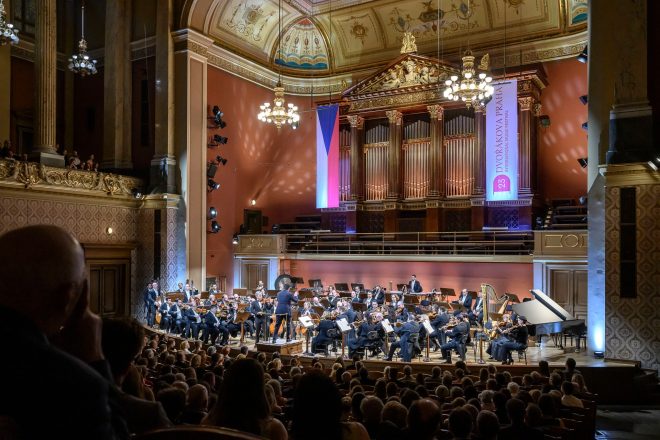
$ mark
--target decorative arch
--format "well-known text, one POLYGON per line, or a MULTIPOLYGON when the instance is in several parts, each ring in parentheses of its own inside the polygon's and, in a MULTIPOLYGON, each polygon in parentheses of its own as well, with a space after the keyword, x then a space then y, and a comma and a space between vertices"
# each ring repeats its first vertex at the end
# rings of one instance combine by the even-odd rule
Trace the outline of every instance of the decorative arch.
POLYGON ((326 71, 330 69, 330 56, 327 44, 323 34, 314 22, 308 17, 302 17, 292 24, 284 31, 280 41, 276 43, 274 50, 273 63, 291 69, 326 71))

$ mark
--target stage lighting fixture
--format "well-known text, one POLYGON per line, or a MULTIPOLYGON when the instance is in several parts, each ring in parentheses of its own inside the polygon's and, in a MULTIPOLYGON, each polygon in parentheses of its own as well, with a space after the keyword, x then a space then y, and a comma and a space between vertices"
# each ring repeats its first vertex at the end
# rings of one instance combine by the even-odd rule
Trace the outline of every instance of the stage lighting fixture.
POLYGON ((218 155, 216 158, 216 161, 224 166, 226 165, 227 161, 227 159, 222 157, 223 156, 218 155))
POLYGON ((587 63, 588 61, 588 46, 585 46, 585 47, 581 53, 577 56, 577 60, 583 63, 587 63))
POLYGON ((234 245, 238 245, 239 243, 239 239, 237 234, 234 234, 232 238, 232 244, 234 245))
POLYGON ((251 207, 252 206, 255 206, 257 202, 256 203, 256 199, 252 199, 250 202, 251 207))
POLYGON ((581 126, 583 130, 588 131, 588 122, 584 122, 581 126))
POLYGON ((214 220, 214 221, 211 222, 211 230, 210 232, 215 234, 216 233, 217 233, 222 229, 218 222, 214 220))
POLYGON ((217 172, 218 165, 217 164, 213 162, 209 162, 207 165, 207 177, 210 178, 214 178, 217 172))
POLYGON ((220 188, 220 184, 214 181, 213 179, 209 178, 207 183, 209 188, 209 192, 220 188))
POLYGON ((223 145, 227 144, 228 138, 223 136, 222 136, 215 134, 213 140, 219 144, 223 144, 223 145))
POLYGON ((210 207, 209 210, 208 215, 208 219, 211 220, 215 219, 217 216, 217 209, 214 207, 210 207))
POLYGON ((542 115, 540 116, 539 117, 539 124, 544 128, 548 128, 551 124, 551 120, 549 116, 547 115, 542 115))
POLYGON ((222 118, 224 114, 217 105, 213 107, 212 111, 214 115, 214 123, 220 128, 225 128, 227 123, 223 121, 222 118))
POLYGON ((578 158, 577 160, 580 165, 582 168, 586 168, 588 165, 588 158, 578 158))
POLYGON ((292 130, 293 128, 294 130, 298 128, 299 126, 299 121, 295 121, 291 123, 292 130))
POLYGON ((584 105, 587 105, 588 103, 588 95, 583 95, 579 97, 580 102, 584 105))

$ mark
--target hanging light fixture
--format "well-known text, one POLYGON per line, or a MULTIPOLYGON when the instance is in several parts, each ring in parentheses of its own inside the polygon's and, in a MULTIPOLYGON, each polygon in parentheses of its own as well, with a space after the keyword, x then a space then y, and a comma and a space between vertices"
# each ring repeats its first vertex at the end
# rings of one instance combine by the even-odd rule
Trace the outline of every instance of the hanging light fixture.
POLYGON ((85 1, 83 1, 81 5, 81 38, 78 44, 78 53, 71 56, 68 67, 73 73, 77 73, 84 77, 90 75, 96 74, 97 70, 96 66, 97 60, 91 59, 87 53, 87 43, 84 36, 85 1))
POLYGON ((0 45, 13 44, 17 44, 19 41, 18 32, 11 23, 7 23, 6 18, 6 14, 5 10, 4 1, 0 0, 0 45))
MULTIPOLYGON (((284 90, 281 81, 281 67, 279 67, 278 82, 274 90, 275 97, 273 101, 273 107, 268 101, 260 106, 260 111, 257 116, 260 121, 274 124, 278 129, 287 124, 291 125, 294 129, 297 128, 300 118, 298 111, 298 107, 289 102, 285 107, 284 90)), ((281 0, 280 0, 279 5, 278 40, 278 52, 281 56, 281 29, 282 13, 281 0)))
MULTIPOLYGON (((488 72, 489 64, 489 54, 483 56, 477 69, 475 69, 475 58, 469 47, 469 37, 468 39, 468 47, 462 58, 462 69, 460 79, 457 75, 453 75, 445 81, 446 88, 443 94, 445 98, 456 101, 461 100, 465 103, 468 108, 473 107, 483 107, 489 102, 494 92, 494 88, 491 84, 492 78, 488 72)), ((469 19, 471 13, 469 9, 470 3, 468 1, 468 10, 466 14, 468 22, 468 32, 470 32, 469 19)))

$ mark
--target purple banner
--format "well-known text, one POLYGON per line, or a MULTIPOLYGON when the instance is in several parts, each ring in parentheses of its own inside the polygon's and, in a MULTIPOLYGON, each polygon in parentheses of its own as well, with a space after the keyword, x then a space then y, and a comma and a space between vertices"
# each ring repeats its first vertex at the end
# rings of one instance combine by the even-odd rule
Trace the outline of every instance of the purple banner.
POLYGON ((486 201, 513 200, 518 199, 518 122, 517 99, 517 81, 514 79, 499 83, 493 83, 494 89, 493 99, 486 106, 486 201))

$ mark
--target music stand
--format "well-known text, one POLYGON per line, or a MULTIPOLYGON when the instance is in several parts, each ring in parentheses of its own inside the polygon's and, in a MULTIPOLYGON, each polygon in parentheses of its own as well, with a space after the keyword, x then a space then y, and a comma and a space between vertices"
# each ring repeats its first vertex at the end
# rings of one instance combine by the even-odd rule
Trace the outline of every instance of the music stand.
POLYGON ((248 294, 248 289, 246 288, 234 288, 233 290, 233 294, 240 296, 247 296, 248 294))
POLYGON ((395 285, 397 286, 397 290, 400 292, 404 290, 404 288, 407 289, 408 284, 404 284, 398 283, 395 285))
POLYGON ((449 303, 445 301, 440 301, 436 303, 438 306, 443 308, 446 310, 450 310, 451 308, 450 303, 449 303))
POLYGON ((349 290, 348 284, 346 283, 335 283, 334 285, 335 289, 339 292, 344 292, 349 290))
POLYGON ((428 362, 431 360, 430 357, 430 334, 434 332, 435 330, 432 326, 427 316, 422 322, 422 326, 425 328, 426 332, 426 357, 422 359, 424 362, 428 362))
POLYGON ((366 311, 367 307, 367 305, 363 303, 356 302, 352 302, 354 303, 351 303, 353 310, 357 312, 362 312, 366 311))
POLYGON ((504 294, 506 295, 509 302, 515 303, 519 303, 521 302, 519 298, 516 294, 507 292, 507 293, 504 294))
POLYGON ((357 287, 359 287, 361 291, 364 291, 364 284, 362 283, 351 283, 351 290, 353 290, 357 287))
POLYGON ((312 306, 312 310, 314 310, 314 312, 320 316, 323 315, 323 314, 325 310, 322 306, 318 306, 314 305, 312 306))
POLYGON ((242 310, 244 311, 237 311, 236 315, 235 322, 240 325, 241 333, 240 339, 240 343, 243 344, 244 342, 244 324, 246 320, 251 316, 250 312, 246 311, 242 310))
POLYGON ((470 291, 469 289, 468 294, 471 296, 472 300, 476 300, 477 296, 478 295, 476 291, 470 291))
POLYGON ((321 279, 308 279, 308 283, 310 288, 323 288, 323 283, 322 285, 321 279))
POLYGON ((343 298, 351 298, 352 292, 347 290, 345 291, 338 291, 340 297, 343 298))
POLYGON ((346 336, 351 329, 351 327, 347 320, 345 318, 341 318, 336 320, 337 327, 338 327, 342 334, 342 353, 341 355, 343 359, 345 355, 345 340, 346 336))
POLYGON ((302 289, 298 291, 298 296, 299 300, 306 299, 310 299, 314 297, 314 292, 310 290, 304 289, 305 290, 302 289))
POLYGON ((309 346, 310 334, 312 331, 314 327, 314 323, 311 317, 309 316, 301 316, 300 318, 299 316, 299 321, 303 326, 306 330, 306 347, 305 354, 308 355, 310 354, 309 350, 309 346))
POLYGON ((440 294, 443 301, 446 301, 447 296, 448 297, 452 297, 456 296, 455 291, 454 289, 450 288, 445 288, 441 287, 440 290, 440 294))
POLYGON ((467 308, 463 305, 458 303, 452 302, 451 304, 450 302, 451 309, 455 312, 461 313, 465 313, 467 310, 467 308))
POLYGON ((268 289, 267 292, 267 296, 270 297, 276 297, 279 292, 278 290, 270 289, 268 289))
POLYGON ((408 312, 415 313, 415 309, 417 305, 415 304, 408 303, 404 303, 404 306, 408 312))

